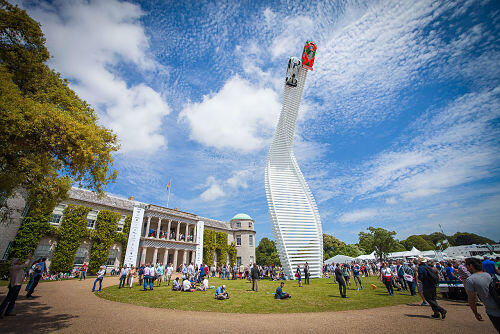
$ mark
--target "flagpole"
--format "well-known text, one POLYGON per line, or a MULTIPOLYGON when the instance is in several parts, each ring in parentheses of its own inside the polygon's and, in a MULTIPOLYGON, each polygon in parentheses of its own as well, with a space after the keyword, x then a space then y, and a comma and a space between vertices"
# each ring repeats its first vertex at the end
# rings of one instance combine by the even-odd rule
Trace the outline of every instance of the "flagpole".
POLYGON ((169 183, 169 189, 168 187, 169 193, 168 191, 167 205, 167 209, 169 206, 170 190, 171 188, 171 179, 169 183))

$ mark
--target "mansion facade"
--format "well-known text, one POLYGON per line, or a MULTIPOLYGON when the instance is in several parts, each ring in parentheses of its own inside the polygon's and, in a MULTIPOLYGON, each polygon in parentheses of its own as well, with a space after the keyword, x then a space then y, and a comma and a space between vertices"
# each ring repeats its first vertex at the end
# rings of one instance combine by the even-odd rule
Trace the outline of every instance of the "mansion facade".
MULTIPOLYGON (((154 263, 172 263, 176 267, 183 263, 194 263, 196 258, 196 252, 203 249, 203 245, 198 243, 200 239, 197 235, 200 223, 205 229, 228 233, 228 244, 234 242, 237 252, 237 265, 248 265, 255 262, 255 237, 254 222, 252 218, 245 214, 237 214, 230 221, 226 222, 202 217, 195 214, 146 203, 135 201, 133 197, 127 199, 108 194, 99 197, 94 192, 77 188, 71 188, 68 199, 60 203, 56 206, 50 219, 50 223, 58 227, 64 219, 64 209, 69 204, 80 205, 92 208, 87 217, 87 229, 95 229, 97 217, 100 210, 107 210, 119 213, 121 217, 118 223, 117 233, 123 231, 126 217, 133 215, 134 207, 141 207, 143 211, 140 224, 140 235, 133 251, 135 264, 154 263)), ((24 200, 19 195, 8 199, 4 205, 18 210, 10 210, 14 213, 10 222, 0 224, 0 255, 7 259, 9 251, 26 211, 24 200)), ((49 269, 51 259, 57 244, 57 236, 47 236, 41 239, 32 258, 46 257, 49 269)), ((130 249, 122 249, 121 243, 112 243, 106 264, 110 270, 119 266, 122 252, 131 253, 130 249)), ((78 266, 89 261, 92 240, 84 239, 78 249, 73 265, 78 266)))

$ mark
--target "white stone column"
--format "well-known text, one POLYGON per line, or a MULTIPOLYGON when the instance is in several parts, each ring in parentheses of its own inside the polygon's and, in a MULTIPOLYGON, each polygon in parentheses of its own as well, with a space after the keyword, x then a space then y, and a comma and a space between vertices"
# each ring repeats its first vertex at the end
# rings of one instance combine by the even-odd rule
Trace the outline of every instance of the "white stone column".
POLYGON ((153 258, 152 263, 153 261, 153 265, 156 265, 157 261, 158 249, 156 246, 154 249, 153 258))
POLYGON ((191 251, 191 262, 195 263, 196 259, 196 251, 191 251))
POLYGON ((151 216, 148 216, 146 228, 146 232, 145 237, 148 237, 149 233, 150 226, 151 216))
POLYGON ((148 248, 144 247, 142 248, 142 252, 140 264, 143 265, 144 265, 146 260, 147 249, 148 248))
POLYGON ((167 240, 170 240, 170 234, 171 224, 172 220, 170 219, 169 218, 168 225, 167 236, 167 240))
POLYGON ((173 264, 174 270, 177 270, 178 264, 177 257, 178 259, 178 249, 175 249, 174 252, 174 257, 173 264))
POLYGON ((167 265, 168 257, 168 248, 165 248, 165 250, 163 258, 163 265, 165 266, 167 265))
POLYGON ((197 237, 197 224, 194 225, 193 238, 193 243, 196 243, 197 237))
POLYGON ((189 228, 189 223, 186 223, 185 236, 185 240, 183 241, 187 242, 188 238, 189 228))
POLYGON ((157 232, 156 234, 156 238, 159 238, 160 236, 161 223, 162 219, 160 218, 159 217, 158 226, 157 232))
POLYGON ((180 225, 180 221, 178 221, 176 233, 176 241, 179 241, 180 225))
POLYGON ((187 250, 184 250, 183 253, 183 263, 186 264, 187 264, 187 250))

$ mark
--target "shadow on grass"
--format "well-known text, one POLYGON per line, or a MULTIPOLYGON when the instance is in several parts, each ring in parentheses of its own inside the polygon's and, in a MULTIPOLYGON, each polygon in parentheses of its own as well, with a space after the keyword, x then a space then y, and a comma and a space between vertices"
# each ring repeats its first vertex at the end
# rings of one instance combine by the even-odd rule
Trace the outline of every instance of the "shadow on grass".
POLYGON ((48 314, 51 308, 50 306, 31 299, 20 299, 16 304, 14 311, 15 317, 5 317, 0 320, 0 333, 6 334, 9 333, 39 333, 50 332, 66 328, 70 326, 69 320, 78 316, 67 314, 48 314))

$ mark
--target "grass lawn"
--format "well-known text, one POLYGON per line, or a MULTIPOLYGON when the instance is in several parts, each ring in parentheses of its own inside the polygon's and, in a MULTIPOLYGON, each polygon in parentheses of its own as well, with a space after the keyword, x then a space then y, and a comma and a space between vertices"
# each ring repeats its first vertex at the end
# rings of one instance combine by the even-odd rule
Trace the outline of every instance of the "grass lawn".
POLYGON ((378 278, 371 277, 362 279, 365 290, 357 291, 353 282, 350 290, 346 290, 349 300, 340 298, 338 285, 331 279, 311 279, 310 284, 299 288, 296 281, 285 281, 284 291, 290 294, 293 298, 286 300, 275 300, 273 295, 280 282, 265 280, 259 280, 259 292, 251 291, 252 283, 245 280, 222 280, 218 278, 209 279, 209 286, 218 286, 225 283, 231 299, 219 301, 214 299, 215 290, 211 289, 206 292, 175 292, 163 285, 159 288, 155 286, 153 291, 142 291, 136 282, 132 289, 126 288, 119 289, 115 286, 105 288, 95 295, 109 300, 155 308, 165 308, 183 310, 234 313, 287 313, 335 311, 372 308, 408 303, 416 303, 420 301, 419 297, 413 297, 406 293, 395 292, 394 298, 388 295, 384 286, 378 278), (377 288, 373 290, 370 284, 375 284, 377 288))

